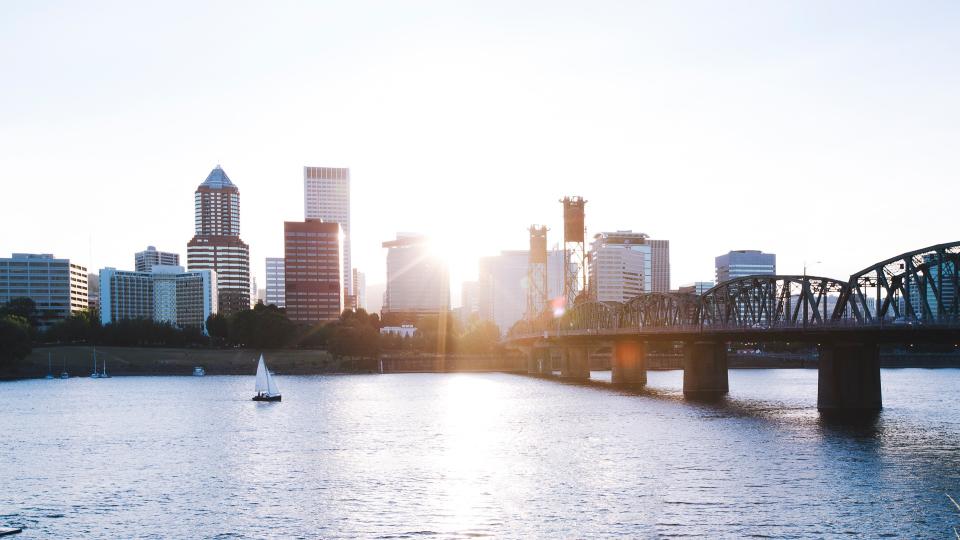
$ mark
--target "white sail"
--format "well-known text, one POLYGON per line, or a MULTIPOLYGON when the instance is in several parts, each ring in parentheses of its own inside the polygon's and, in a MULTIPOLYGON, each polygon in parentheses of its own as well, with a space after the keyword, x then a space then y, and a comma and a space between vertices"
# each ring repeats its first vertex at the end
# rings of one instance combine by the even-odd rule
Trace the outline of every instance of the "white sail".
POLYGON ((269 380, 269 374, 265 365, 263 356, 261 354, 259 361, 256 376, 256 386, 255 390, 258 395, 264 394, 268 392, 269 380))
POLYGON ((267 369, 267 377, 266 375, 267 383, 267 394, 270 396, 276 396, 280 395, 280 392, 273 377, 267 369))

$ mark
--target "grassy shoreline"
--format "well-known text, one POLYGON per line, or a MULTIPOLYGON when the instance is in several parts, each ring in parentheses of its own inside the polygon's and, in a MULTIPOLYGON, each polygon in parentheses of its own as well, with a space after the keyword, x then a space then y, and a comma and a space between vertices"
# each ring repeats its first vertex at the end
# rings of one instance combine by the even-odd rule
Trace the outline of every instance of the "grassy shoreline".
MULTIPOLYGON (((278 373, 289 374, 357 373, 368 371, 363 369, 365 362, 349 359, 335 359, 325 351, 301 350, 256 351, 248 349, 212 349, 125 347, 96 347, 96 353, 99 371, 106 360, 107 370, 111 375, 191 375, 195 366, 202 366, 209 375, 230 374, 253 374, 256 369, 256 362, 261 351, 268 359, 271 370, 278 373)), ((66 370, 72 376, 89 376, 93 369, 93 347, 84 345, 36 347, 29 356, 17 364, 16 369, 0 371, 0 378, 13 379, 44 377, 48 371, 48 353, 54 376, 58 376, 66 363, 66 370)))

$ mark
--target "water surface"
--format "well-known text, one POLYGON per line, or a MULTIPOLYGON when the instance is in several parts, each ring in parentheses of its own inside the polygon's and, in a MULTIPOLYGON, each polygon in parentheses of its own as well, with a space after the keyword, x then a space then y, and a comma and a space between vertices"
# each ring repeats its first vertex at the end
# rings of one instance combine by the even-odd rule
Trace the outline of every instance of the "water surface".
POLYGON ((0 479, 0 525, 24 526, 23 538, 60 537, 112 538, 269 537, 315 538, 526 537, 745 537, 800 538, 855 537, 949 538, 960 518, 943 493, 960 494, 960 370, 882 370, 884 410, 875 421, 858 427, 825 423, 816 412, 816 370, 731 370, 729 398, 718 404, 683 401, 681 371, 649 373, 649 391, 639 394, 503 374, 435 374, 277 377, 285 399, 280 404, 252 403, 253 377, 127 377, 0 383, 0 479))

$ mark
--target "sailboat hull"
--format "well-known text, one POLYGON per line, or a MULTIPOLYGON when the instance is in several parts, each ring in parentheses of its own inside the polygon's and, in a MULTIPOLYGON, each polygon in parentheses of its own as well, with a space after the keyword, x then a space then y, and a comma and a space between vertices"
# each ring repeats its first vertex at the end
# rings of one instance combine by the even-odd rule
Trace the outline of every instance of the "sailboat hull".
POLYGON ((262 395, 257 395, 252 398, 253 401, 277 402, 281 401, 281 395, 270 396, 262 395))

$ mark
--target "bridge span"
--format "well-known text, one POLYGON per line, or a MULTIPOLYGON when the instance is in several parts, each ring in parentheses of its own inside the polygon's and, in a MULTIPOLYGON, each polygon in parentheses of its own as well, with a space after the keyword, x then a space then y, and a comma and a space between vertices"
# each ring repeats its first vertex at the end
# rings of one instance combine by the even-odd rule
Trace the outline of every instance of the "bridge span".
POLYGON ((526 354, 529 373, 543 375, 553 374, 553 356, 559 356, 561 377, 572 379, 589 379, 588 348, 607 344, 613 349, 612 383, 639 386, 646 385, 646 352, 648 342, 681 342, 684 350, 684 393, 692 396, 722 394, 728 392, 727 350, 730 343, 803 343, 815 345, 819 353, 818 408, 825 411, 879 410, 882 406, 879 348, 886 345, 929 344, 960 344, 960 280, 958 276, 960 241, 921 248, 874 264, 842 280, 819 276, 797 275, 748 276, 720 283, 702 295, 675 292, 642 294, 625 303, 581 301, 557 318, 548 313, 516 323, 504 341, 526 354))

